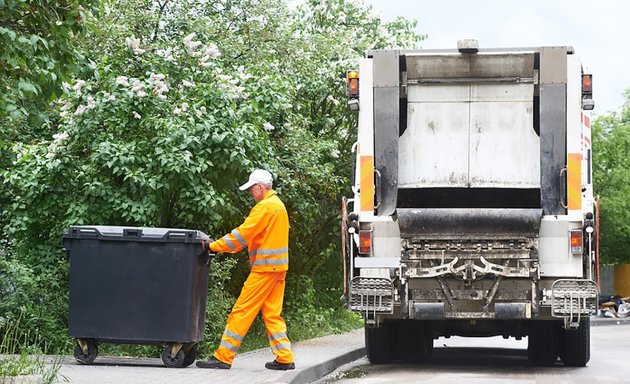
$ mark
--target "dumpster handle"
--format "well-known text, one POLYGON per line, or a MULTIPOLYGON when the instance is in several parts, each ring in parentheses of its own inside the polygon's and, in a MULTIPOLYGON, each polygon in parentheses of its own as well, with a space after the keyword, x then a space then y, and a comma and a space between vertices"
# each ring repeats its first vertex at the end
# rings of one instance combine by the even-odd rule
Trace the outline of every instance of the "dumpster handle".
POLYGON ((83 227, 81 228, 73 228, 71 229, 73 237, 77 238, 81 238, 82 236, 93 237, 100 237, 102 234, 98 230, 97 228, 87 227, 83 227))
POLYGON ((183 238, 185 243, 190 243, 194 240, 192 232, 185 231, 171 230, 172 231, 167 231, 163 236, 162 238, 164 239, 177 238, 183 238))

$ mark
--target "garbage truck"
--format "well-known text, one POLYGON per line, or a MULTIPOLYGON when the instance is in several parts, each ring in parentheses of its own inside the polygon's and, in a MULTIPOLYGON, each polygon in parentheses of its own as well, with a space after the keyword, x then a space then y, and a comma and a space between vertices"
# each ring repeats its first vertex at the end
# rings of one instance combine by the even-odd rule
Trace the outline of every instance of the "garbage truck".
POLYGON ((595 248, 593 191, 591 169, 590 112, 593 108, 592 78, 571 46, 559 46, 483 49, 475 39, 459 40, 456 49, 373 50, 360 60, 358 69, 347 72, 348 106, 358 114, 357 141, 353 148, 352 194, 342 204, 344 298, 348 309, 360 313, 364 320, 367 357, 371 363, 420 362, 431 357, 434 339, 449 336, 527 338, 527 357, 533 365, 585 366, 590 359, 590 317, 596 310, 599 289, 594 280, 595 248))

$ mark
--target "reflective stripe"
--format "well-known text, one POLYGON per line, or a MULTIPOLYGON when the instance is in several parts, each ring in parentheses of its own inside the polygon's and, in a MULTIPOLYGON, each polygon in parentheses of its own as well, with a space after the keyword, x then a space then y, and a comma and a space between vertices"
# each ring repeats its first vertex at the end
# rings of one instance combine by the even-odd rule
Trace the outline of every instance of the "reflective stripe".
POLYGON ((223 238, 223 239, 226 243, 229 248, 234 251, 235 250, 237 249, 233 242, 228 237, 228 235, 225 235, 223 238))
POLYGON ((243 338, 244 337, 240 335, 231 331, 226 328, 224 331, 224 335, 228 336, 240 342, 242 342, 243 338))
POLYGON ((271 346, 271 349, 274 350, 278 351, 282 349, 286 349, 291 350, 291 344, 289 343, 283 343, 273 346, 271 346))
POLYGON ((580 153, 569 153, 567 157, 567 205, 569 210, 579 210, 582 208, 581 173, 581 163, 582 159, 580 153))
POLYGON ((231 231, 231 233, 236 239, 237 240, 244 246, 247 244, 245 240, 241 235, 239 231, 236 229, 235 229, 231 231))
POLYGON ((288 264, 288 258, 274 259, 266 259, 262 258, 264 259, 256 259, 252 265, 279 265, 288 264))
POLYGON ((360 178, 359 182, 360 188, 360 210, 366 212, 374 212, 374 160, 373 156, 360 156, 360 178))
POLYGON ((278 255, 286 253, 288 253, 288 249, 286 246, 285 248, 269 249, 259 249, 251 250, 249 253, 250 257, 255 256, 259 254, 264 255, 278 255))
POLYGON ((220 344, 220 346, 222 346, 227 349, 232 351, 237 352, 239 348, 239 346, 235 346, 225 340, 222 340, 220 344))
POLYGON ((277 333, 269 336, 269 340, 277 340, 283 338, 288 338, 286 334, 281 332, 282 333, 277 333))

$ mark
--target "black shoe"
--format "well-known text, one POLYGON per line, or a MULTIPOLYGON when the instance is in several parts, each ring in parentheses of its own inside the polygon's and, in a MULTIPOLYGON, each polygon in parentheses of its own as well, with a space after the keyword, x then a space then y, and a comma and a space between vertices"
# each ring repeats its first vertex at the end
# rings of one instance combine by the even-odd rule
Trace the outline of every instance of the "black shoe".
POLYGON ((293 362, 289 363, 280 363, 275 360, 271 362, 267 362, 265 365, 265 368, 273 370, 291 370, 295 369, 295 365, 293 362))
POLYGON ((213 356, 212 356, 206 361, 201 360, 196 362, 196 366, 200 368, 221 369, 230 369, 232 364, 228 364, 221 361, 217 359, 213 356))

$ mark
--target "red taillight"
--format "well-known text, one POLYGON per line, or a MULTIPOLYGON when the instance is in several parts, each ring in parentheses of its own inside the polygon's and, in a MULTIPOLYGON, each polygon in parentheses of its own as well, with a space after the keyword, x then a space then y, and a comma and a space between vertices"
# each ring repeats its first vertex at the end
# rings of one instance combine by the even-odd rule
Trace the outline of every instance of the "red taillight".
POLYGON ((588 96, 592 95, 592 75, 590 74, 583 74, 582 77, 582 95, 584 96, 588 96))
POLYGON ((371 251, 371 231, 367 230, 360 230, 359 233, 359 253, 362 254, 369 254, 371 251))
POLYGON ((359 75, 358 71, 354 70, 349 70, 346 75, 347 85, 348 97, 351 98, 358 98, 359 96, 359 75))
POLYGON ((582 254, 583 252, 583 234, 581 230, 573 230, 571 231, 570 232, 570 241, 571 253, 574 254, 582 254))

